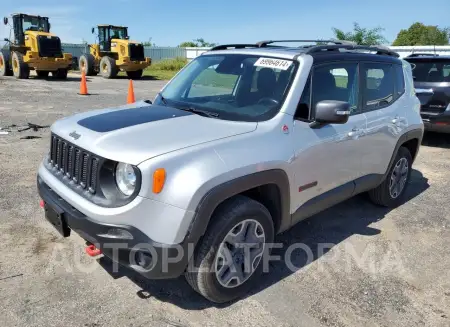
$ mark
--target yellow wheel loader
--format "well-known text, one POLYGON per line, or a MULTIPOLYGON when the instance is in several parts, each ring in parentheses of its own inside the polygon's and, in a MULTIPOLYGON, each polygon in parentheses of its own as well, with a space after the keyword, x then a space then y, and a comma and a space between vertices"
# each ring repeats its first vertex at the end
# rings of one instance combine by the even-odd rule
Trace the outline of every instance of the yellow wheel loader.
MULTIPOLYGON (((37 76, 41 78, 47 77, 50 72, 55 79, 66 79, 68 70, 72 68, 72 55, 67 53, 62 53, 61 43, 60 38, 50 32, 50 25, 48 17, 18 13, 12 15, 12 19, 14 35, 14 40, 6 39, 4 40, 9 43, 0 51, 0 76, 9 76, 13 75, 17 78, 24 79, 28 78, 31 70, 36 70, 37 76)), ((4 24, 8 25, 8 18, 4 17, 4 24)))
MULTIPOLYGON (((108 25, 98 25, 98 44, 89 44, 90 52, 80 56, 79 63, 80 70, 84 71, 87 76, 91 76, 100 73, 103 77, 108 79, 116 77, 119 71, 125 71, 130 79, 137 79, 141 78, 144 69, 151 65, 151 58, 145 57, 142 43, 128 40, 128 27, 108 25)), ((92 28, 92 33, 95 34, 95 28, 92 28)))

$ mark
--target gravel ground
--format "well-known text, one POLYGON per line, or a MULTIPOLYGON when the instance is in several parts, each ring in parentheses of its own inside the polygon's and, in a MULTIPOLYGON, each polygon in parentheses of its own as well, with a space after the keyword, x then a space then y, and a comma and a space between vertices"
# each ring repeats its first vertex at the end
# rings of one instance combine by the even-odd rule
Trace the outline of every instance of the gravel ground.
MULTIPOLYGON (((89 327, 112 326, 381 326, 450 326, 450 221, 448 195, 450 187, 450 136, 427 135, 414 168, 405 204, 391 211, 373 206, 361 195, 301 223, 276 239, 286 245, 301 243, 313 250, 309 253, 298 249, 290 256, 296 268, 292 271, 282 262, 272 263, 270 272, 262 277, 259 286, 246 298, 231 304, 216 307, 192 291, 183 278, 166 281, 149 281, 130 273, 123 275, 112 273, 108 260, 88 258, 84 253, 84 242, 78 235, 62 240, 44 218, 35 186, 37 166, 49 147, 49 129, 17 131, 29 122, 47 126, 57 119, 79 111, 125 104, 128 81, 124 79, 106 81, 98 77, 89 78, 88 87, 91 96, 78 96, 79 76, 72 74, 67 82, 44 81, 35 79, 21 81, 10 78, 0 79, 0 127, 16 124, 8 135, 0 135, 0 251, 0 315, 3 326, 80 326, 89 327), (38 138, 24 139, 27 135, 38 138)), ((164 84, 160 81, 144 80, 134 82, 136 99, 152 99, 164 84)), ((286 255, 280 249, 275 254, 286 255)))

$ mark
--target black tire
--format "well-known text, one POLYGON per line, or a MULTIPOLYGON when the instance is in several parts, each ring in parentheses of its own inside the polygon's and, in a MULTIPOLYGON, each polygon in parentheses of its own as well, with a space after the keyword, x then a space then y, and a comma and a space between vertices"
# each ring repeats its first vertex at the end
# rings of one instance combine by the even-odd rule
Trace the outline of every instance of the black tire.
POLYGON ((117 76, 118 72, 118 68, 117 67, 114 59, 110 57, 106 56, 101 59, 100 64, 100 72, 101 76, 107 79, 113 78, 117 76))
POLYGON ((54 78, 59 80, 63 80, 67 79, 68 71, 67 69, 59 69, 56 71, 52 72, 53 79, 54 78))
POLYGON ((12 76, 13 74, 10 63, 10 52, 7 50, 0 50, 0 76, 12 76))
POLYGON ((19 79, 28 79, 30 74, 30 70, 27 64, 25 62, 24 64, 23 56, 21 53, 14 51, 12 54, 12 67, 14 76, 19 79))
POLYGON ((258 221, 261 225, 265 234, 265 243, 272 243, 274 236, 274 228, 272 218, 267 208, 260 203, 245 196, 237 196, 225 201, 219 206, 211 218, 211 223, 201 241, 197 247, 191 262, 185 274, 186 280, 194 290, 212 302, 221 303, 227 302, 246 295, 261 274, 263 269, 263 259, 261 259, 252 275, 240 285, 232 288, 225 287, 221 285, 217 278, 214 270, 217 251, 226 236, 238 223, 247 219, 252 219, 258 221))
POLYGON ((85 71, 86 76, 93 76, 95 72, 94 70, 95 66, 95 59, 93 55, 89 54, 84 54, 80 56, 79 62, 79 66, 80 72, 85 71))
POLYGON ((40 78, 47 78, 49 75, 49 71, 36 71, 37 76, 40 78))
POLYGON ((133 71, 128 71, 126 72, 128 77, 131 79, 140 79, 142 76, 143 72, 142 68, 141 70, 133 71))
POLYGON ((402 198, 407 188, 410 178, 412 167, 412 157, 410 151, 404 147, 400 147, 397 153, 393 163, 384 181, 376 188, 369 191, 369 197, 373 203, 385 207, 395 207, 401 204, 402 198), (397 165, 400 161, 405 159, 408 164, 408 169, 405 182, 403 187, 400 192, 393 195, 390 189, 391 178, 395 175, 394 171, 397 165))

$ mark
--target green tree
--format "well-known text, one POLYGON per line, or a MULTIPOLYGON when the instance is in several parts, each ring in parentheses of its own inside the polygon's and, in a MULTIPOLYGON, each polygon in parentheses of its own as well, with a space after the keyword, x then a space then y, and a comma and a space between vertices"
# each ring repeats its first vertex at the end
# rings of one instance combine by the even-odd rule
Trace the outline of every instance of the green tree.
POLYGON ((333 28, 333 33, 335 34, 335 38, 339 40, 345 41, 349 41, 354 42, 359 45, 375 45, 388 43, 388 42, 381 33, 384 29, 380 27, 370 29, 366 28, 362 28, 356 21, 353 25, 353 30, 349 32, 345 32, 342 30, 337 28, 333 28))
POLYGON ((206 41, 202 38, 197 38, 199 39, 195 39, 192 41, 183 42, 178 46, 181 47, 212 47, 216 45, 216 43, 211 43, 206 41))
POLYGON ((416 22, 407 29, 402 29, 398 34, 396 39, 393 43, 394 46, 409 46, 432 45, 448 45, 450 37, 450 28, 440 28, 437 26, 429 25, 425 25, 419 22, 416 22))

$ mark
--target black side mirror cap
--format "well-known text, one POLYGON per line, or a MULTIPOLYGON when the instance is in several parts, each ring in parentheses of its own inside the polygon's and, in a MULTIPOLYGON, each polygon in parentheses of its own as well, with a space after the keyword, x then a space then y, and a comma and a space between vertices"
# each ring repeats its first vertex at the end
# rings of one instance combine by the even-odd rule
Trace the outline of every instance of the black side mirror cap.
POLYGON ((317 128, 326 124, 344 124, 347 122, 350 115, 350 105, 348 102, 332 100, 325 100, 317 103, 315 109, 315 119, 310 125, 311 128, 317 128))
POLYGON ((4 17, 3 19, 4 25, 7 25, 8 23, 8 17, 4 17))

